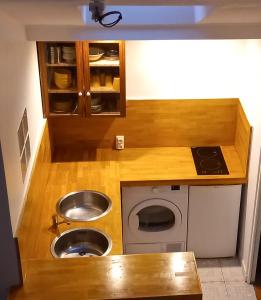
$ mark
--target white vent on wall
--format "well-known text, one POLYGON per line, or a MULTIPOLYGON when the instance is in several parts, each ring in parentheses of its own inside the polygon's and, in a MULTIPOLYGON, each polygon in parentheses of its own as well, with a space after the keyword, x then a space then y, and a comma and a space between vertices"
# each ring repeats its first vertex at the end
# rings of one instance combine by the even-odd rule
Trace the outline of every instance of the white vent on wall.
POLYGON ((30 159, 31 156, 30 141, 28 129, 28 124, 27 111, 25 107, 25 109, 22 118, 20 122, 17 134, 18 134, 18 140, 20 155, 20 160, 23 183, 25 178, 30 159))

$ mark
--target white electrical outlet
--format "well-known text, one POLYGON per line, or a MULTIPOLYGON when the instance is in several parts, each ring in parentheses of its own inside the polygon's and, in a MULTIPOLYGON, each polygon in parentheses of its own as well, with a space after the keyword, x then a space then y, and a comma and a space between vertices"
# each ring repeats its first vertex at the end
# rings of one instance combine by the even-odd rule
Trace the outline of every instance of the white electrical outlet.
POLYGON ((124 136, 116 136, 116 149, 120 150, 123 149, 124 149, 124 136))

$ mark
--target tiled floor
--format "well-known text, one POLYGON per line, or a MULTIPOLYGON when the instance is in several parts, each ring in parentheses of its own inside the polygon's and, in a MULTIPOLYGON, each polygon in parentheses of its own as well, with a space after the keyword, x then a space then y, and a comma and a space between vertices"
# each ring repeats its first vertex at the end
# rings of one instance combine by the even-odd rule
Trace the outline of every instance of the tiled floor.
POLYGON ((245 283, 241 267, 237 259, 233 258, 229 258, 225 259, 197 259, 197 265, 199 274, 201 281, 203 292, 203 300, 256 300, 255 290, 253 286, 245 283))

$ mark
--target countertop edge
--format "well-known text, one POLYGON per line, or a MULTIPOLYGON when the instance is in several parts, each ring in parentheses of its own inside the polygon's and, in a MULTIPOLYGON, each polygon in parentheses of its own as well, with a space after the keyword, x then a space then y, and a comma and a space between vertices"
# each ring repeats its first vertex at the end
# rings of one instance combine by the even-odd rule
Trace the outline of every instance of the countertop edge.
POLYGON ((199 185, 231 185, 243 184, 247 183, 247 178, 245 177, 243 178, 230 178, 224 179, 226 178, 218 179, 185 179, 165 180, 142 180, 144 181, 138 180, 139 181, 131 180, 120 180, 120 186, 139 186, 146 185, 144 186, 159 185, 188 185, 192 186, 199 185))

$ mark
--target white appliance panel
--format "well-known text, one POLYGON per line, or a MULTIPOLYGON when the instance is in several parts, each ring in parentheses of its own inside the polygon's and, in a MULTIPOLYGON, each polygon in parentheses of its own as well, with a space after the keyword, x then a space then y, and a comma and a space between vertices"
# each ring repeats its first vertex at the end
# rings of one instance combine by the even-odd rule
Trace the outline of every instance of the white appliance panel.
POLYGON ((194 251, 197 258, 231 257, 236 255, 237 234, 241 194, 242 185, 225 185, 223 186, 190 186, 189 191, 188 229, 187 247, 187 251, 194 251))
POLYGON ((136 243, 126 244, 124 248, 125 253, 131 254, 148 253, 162 253, 179 252, 186 251, 184 242, 176 242, 174 243, 136 243))

